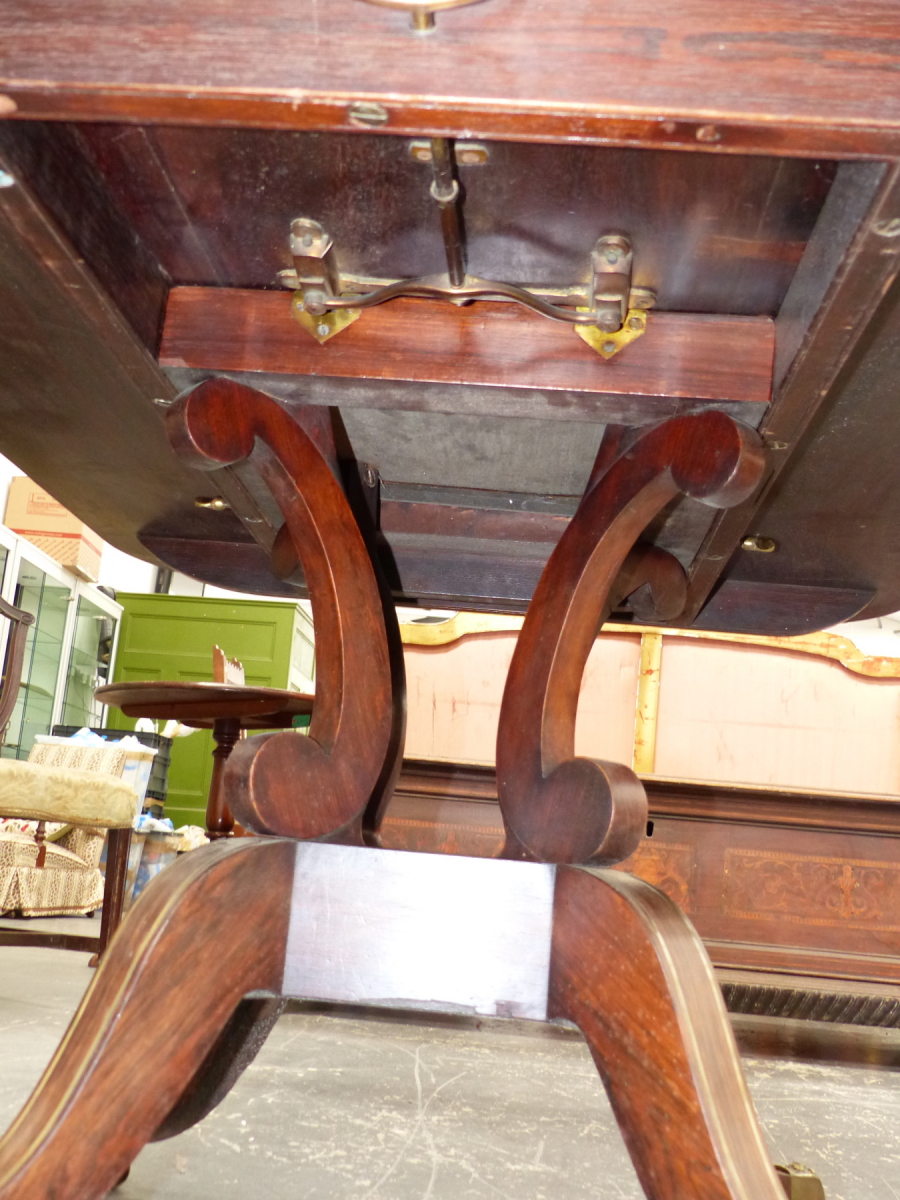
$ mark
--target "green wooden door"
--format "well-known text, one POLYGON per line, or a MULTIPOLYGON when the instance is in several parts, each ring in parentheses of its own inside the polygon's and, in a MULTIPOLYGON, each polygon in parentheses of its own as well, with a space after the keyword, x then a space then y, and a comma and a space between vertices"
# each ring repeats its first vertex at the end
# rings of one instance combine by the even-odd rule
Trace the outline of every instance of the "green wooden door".
MULTIPOLYGON (((208 681, 212 679, 212 649, 217 643, 229 657, 243 663, 247 685, 286 687, 291 673, 291 660, 296 641, 297 607, 294 603, 235 601, 228 599, 121 593, 116 598, 124 607, 113 681, 159 680, 208 681)), ((201 730, 173 742, 165 813, 176 825, 203 824, 212 766, 212 739, 210 731, 201 730)), ((106 724, 116 728, 132 728, 135 723, 111 707, 106 724)))

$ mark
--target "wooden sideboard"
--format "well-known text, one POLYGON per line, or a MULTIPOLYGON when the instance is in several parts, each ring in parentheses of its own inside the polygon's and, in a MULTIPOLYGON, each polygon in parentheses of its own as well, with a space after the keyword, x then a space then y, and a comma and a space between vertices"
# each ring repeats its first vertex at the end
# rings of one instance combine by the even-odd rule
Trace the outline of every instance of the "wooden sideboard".
MULTIPOLYGON (((765 1015, 820 1015, 831 1020, 894 1025, 900 1022, 900 805, 895 798, 743 787, 645 777, 653 832, 622 866, 663 890, 690 916, 724 982, 731 1009, 765 1015)), ((493 767, 406 759, 384 826, 383 843, 392 848, 477 856, 495 856, 504 840, 493 767)))

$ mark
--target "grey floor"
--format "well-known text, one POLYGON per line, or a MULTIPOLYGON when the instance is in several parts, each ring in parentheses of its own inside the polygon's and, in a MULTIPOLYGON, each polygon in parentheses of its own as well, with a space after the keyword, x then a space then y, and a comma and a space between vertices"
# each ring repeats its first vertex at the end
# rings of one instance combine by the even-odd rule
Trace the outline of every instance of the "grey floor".
MULTIPOLYGON (((257 1060, 225 1102, 201 1125, 170 1141, 149 1146, 139 1156, 126 1183, 114 1194, 121 1200, 227 1200, 260 1196, 272 1200, 577 1200, 597 1197, 638 1200, 642 1195, 584 1044, 572 1033, 498 1022, 453 1024, 301 1011, 284 1016, 257 1060)), ((805 1162, 821 1175, 829 1200, 900 1200, 900 1071, 745 1057, 749 1084, 775 1160, 805 1162)), ((0 1129, 9 1123, 39 1077, 91 977, 86 955, 55 950, 0 947, 0 1129)), ((74 929, 79 923, 68 919, 59 928, 74 929)))

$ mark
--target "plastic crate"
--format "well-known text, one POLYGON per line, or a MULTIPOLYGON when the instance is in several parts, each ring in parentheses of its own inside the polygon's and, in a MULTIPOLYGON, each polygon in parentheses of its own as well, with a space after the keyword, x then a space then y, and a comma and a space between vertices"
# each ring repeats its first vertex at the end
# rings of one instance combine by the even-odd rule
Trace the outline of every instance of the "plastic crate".
MULTIPOLYGON (((100 728, 92 727, 90 731, 109 741, 117 741, 127 736, 133 736, 142 744, 157 751, 146 790, 145 802, 163 803, 166 797, 167 783, 167 773, 170 761, 172 739, 150 732, 131 731, 106 727, 100 728)), ((70 737, 77 733, 82 726, 55 725, 51 732, 53 736, 70 737)))

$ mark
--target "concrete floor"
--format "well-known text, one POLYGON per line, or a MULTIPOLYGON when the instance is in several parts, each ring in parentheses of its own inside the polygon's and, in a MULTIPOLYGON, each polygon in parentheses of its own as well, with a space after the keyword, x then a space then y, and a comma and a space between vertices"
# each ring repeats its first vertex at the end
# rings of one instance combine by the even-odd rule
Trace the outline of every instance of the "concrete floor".
MULTIPOLYGON (((264 1196, 269 1200, 584 1200, 597 1197, 636 1200, 642 1196, 585 1045, 575 1033, 522 1024, 437 1021, 299 1011, 284 1015, 257 1060, 223 1104, 199 1126, 174 1139, 144 1148, 117 1200, 236 1200, 264 1196)), ((900 1075, 897 1071, 758 1058, 744 1059, 750 1086, 774 1159, 803 1162, 820 1173, 829 1200, 900 1200, 900 1075)), ((8 1125, 41 1073, 91 977, 86 955, 63 951, 0 947, 0 1129, 8 1125)), ((60 928, 74 929, 79 923, 68 918, 60 928)))

